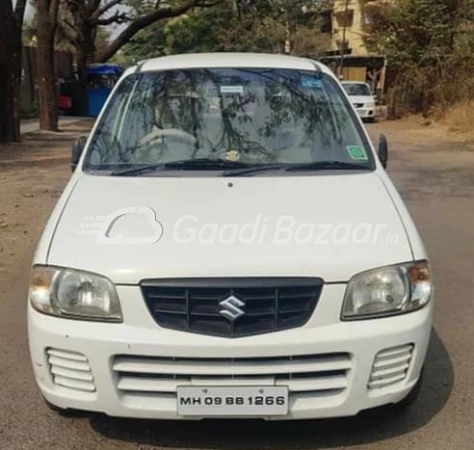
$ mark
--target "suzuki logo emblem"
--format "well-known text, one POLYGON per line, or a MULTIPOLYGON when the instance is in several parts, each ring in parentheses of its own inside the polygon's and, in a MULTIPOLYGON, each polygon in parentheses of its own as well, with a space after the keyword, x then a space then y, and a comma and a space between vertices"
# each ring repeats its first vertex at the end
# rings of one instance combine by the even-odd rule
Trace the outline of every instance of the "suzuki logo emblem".
POLYGON ((218 312, 230 321, 232 322, 245 314, 245 311, 242 310, 241 307, 245 306, 245 303, 241 300, 233 295, 232 295, 227 298, 218 304, 223 308, 218 312))

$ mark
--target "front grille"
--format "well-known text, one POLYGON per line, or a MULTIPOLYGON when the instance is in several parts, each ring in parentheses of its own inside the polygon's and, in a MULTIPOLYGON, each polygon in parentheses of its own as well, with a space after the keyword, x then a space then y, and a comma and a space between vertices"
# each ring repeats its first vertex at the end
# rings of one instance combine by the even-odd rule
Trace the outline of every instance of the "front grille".
POLYGON ((406 378, 409 369, 414 347, 413 344, 407 344, 402 346, 389 348, 382 351, 377 354, 374 360, 371 374, 368 385, 368 389, 377 389, 386 387, 402 381, 406 378))
POLYGON ((115 356, 112 365, 117 381, 117 389, 126 395, 139 395, 146 394, 164 396, 175 396, 178 386, 195 385, 227 386, 246 385, 267 385, 288 386, 290 393, 302 394, 311 392, 320 395, 338 395, 347 389, 349 384, 348 377, 353 364, 349 353, 331 353, 327 354, 248 358, 194 358, 148 357, 121 355, 115 356))
POLYGON ((233 278, 225 279, 151 280, 142 282, 141 287, 148 309, 158 325, 167 328, 201 334, 233 338, 273 332, 299 327, 305 324, 311 316, 319 299, 323 283, 320 278, 233 278))
POLYGON ((90 392, 94 392, 96 389, 92 372, 88 359, 81 353, 51 348, 48 348, 46 351, 51 375, 54 383, 59 386, 75 390, 90 392))
POLYGON ((364 104, 362 103, 354 103, 353 106, 357 109, 363 108, 364 106, 364 104))

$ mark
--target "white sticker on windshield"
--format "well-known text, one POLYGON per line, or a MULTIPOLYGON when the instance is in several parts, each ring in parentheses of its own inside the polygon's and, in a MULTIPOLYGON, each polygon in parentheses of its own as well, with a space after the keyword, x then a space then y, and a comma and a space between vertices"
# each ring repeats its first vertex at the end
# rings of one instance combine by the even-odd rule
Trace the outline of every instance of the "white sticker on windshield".
POLYGON ((220 86, 220 93, 223 94, 243 94, 244 91, 243 86, 239 85, 228 85, 224 86, 220 86))

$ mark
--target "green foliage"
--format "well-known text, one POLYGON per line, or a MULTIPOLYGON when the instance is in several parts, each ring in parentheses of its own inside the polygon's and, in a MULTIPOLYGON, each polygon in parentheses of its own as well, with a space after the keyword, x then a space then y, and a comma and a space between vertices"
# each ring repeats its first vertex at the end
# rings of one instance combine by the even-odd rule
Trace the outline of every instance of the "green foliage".
POLYGON ((260 0, 247 3, 230 0, 223 0, 223 2, 211 8, 196 8, 184 16, 156 24, 141 32, 124 48, 123 55, 130 62, 166 54, 197 52, 230 51, 263 52, 282 52, 309 55, 316 55, 328 48, 329 42, 321 38, 319 13, 327 2, 321 1, 317 3, 307 0, 260 0))
POLYGON ((35 100, 25 107, 22 105, 20 108, 20 116, 22 119, 26 119, 35 118, 39 117, 39 106, 37 101, 35 100))
POLYGON ((152 57, 162 56, 166 54, 165 47, 166 49, 166 37, 164 29, 164 23, 159 22, 154 24, 138 33, 128 44, 124 46, 121 53, 127 63, 134 63, 152 57))
POLYGON ((471 75, 474 68, 474 0, 399 0, 393 6, 374 14, 371 34, 367 39, 369 47, 379 53, 387 56, 389 66, 396 74, 395 85, 404 96, 409 104, 417 110, 422 110, 426 115, 432 107, 444 107, 463 98, 474 96, 474 83, 471 75))
POLYGON ((205 52, 220 51, 222 47, 219 42, 219 33, 226 25, 231 18, 229 11, 222 8, 215 8, 195 11, 188 15, 170 22, 166 28, 166 49, 167 53, 178 53, 205 52))

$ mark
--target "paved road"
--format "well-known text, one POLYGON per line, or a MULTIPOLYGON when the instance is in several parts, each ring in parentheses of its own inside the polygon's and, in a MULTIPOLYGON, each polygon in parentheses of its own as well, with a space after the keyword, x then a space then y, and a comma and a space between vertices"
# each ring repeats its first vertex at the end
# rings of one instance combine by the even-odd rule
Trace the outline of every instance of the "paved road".
MULTIPOLYGON (((120 448, 207 449, 333 449, 421 449, 425 450, 474 449, 474 303, 472 297, 474 290, 474 150, 467 144, 447 140, 429 132, 420 134, 393 124, 376 124, 369 129, 375 137, 382 129, 388 134, 391 144, 389 171, 407 201, 425 241, 435 272, 437 291, 436 317, 426 368, 426 379, 419 402, 407 415, 394 415, 379 411, 348 419, 286 423, 266 423, 258 421, 239 421, 188 423, 122 420, 96 416, 72 419, 60 417, 45 408, 34 386, 28 359, 24 307, 26 295, 27 270, 32 248, 24 251, 7 280, 8 288, 0 299, 0 449, 116 449, 120 448)), ((38 171, 32 182, 43 188, 46 178, 38 171)), ((60 166, 62 183, 67 175, 67 167, 60 166)), ((42 221, 48 213, 37 209, 42 221)), ((45 208, 51 208, 52 200, 45 203, 45 208)))

